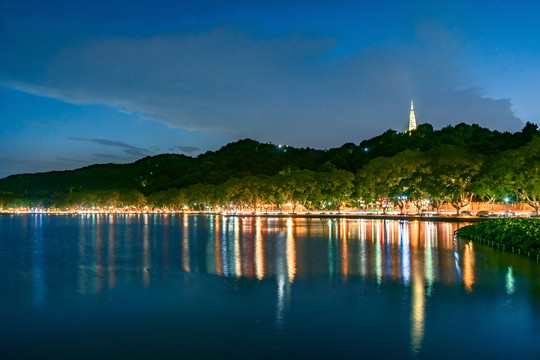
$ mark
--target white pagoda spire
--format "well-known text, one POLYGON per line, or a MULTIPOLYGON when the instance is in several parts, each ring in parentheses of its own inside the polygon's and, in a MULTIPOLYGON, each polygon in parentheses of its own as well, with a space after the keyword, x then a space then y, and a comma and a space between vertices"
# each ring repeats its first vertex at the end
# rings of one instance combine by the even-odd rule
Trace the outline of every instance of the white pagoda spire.
POLYGON ((413 105, 413 101, 411 101, 410 122, 409 120, 409 132, 415 130, 417 127, 417 125, 415 117, 413 105))

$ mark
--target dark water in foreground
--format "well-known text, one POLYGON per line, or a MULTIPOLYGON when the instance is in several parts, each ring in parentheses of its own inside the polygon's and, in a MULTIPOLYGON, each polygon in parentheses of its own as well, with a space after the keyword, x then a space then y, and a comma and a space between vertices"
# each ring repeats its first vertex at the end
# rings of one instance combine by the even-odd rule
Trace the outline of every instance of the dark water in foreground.
POLYGON ((111 358, 388 358, 540 358, 540 264, 533 260, 476 244, 454 240, 453 232, 460 224, 346 219, 309 219, 231 218, 218 216, 146 215, 6 215, 0 217, 0 355, 1 359, 20 358, 90 359, 111 358))

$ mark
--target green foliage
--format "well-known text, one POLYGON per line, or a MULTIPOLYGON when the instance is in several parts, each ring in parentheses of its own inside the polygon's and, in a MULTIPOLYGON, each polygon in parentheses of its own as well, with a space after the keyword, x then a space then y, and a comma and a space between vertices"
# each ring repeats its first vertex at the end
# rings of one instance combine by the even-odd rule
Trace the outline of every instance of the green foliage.
POLYGON ((509 173, 508 174, 509 169, 503 165, 499 158, 490 157, 485 159, 484 165, 480 171, 475 177, 472 182, 472 191, 487 202, 491 204, 492 210, 494 210, 494 202, 511 192, 511 185, 507 180, 509 173))
POLYGON ((462 148, 450 145, 444 145, 428 153, 430 170, 434 177, 439 184, 435 187, 431 187, 431 191, 440 191, 439 193, 431 194, 435 197, 442 197, 455 208, 458 214, 461 208, 469 204, 472 199, 472 192, 471 183, 473 178, 479 173, 482 166, 483 158, 482 154, 477 154, 471 153, 462 148))
POLYGON ((125 207, 140 208, 146 204, 146 198, 142 192, 135 190, 129 190, 124 192, 121 192, 119 197, 118 202, 121 206, 125 207))
POLYGON ((519 197, 533 207, 538 215, 540 208, 540 137, 535 136, 527 144, 517 149, 503 153, 499 163, 501 168, 504 173, 503 178, 503 182, 511 187, 519 197))
POLYGON ((156 192, 152 194, 148 197, 148 204, 153 207, 162 208, 168 208, 176 210, 180 209, 187 204, 187 197, 185 189, 180 189, 172 188, 167 190, 156 192))
POLYGON ((485 240, 503 244, 506 246, 518 248, 525 252, 540 253, 540 219, 520 218, 509 218, 486 221, 477 224, 471 225, 458 229, 457 235, 467 239, 474 239, 474 237, 479 237, 485 240))

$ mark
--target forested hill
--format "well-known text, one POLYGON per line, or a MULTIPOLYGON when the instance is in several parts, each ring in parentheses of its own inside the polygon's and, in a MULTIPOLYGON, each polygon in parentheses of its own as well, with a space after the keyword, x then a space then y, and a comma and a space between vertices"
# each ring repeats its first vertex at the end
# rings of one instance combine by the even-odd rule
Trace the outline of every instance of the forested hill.
POLYGON ((454 127, 449 126, 435 132, 430 124, 422 124, 411 135, 390 130, 371 139, 362 141, 359 145, 348 143, 338 148, 327 150, 319 150, 261 143, 248 139, 228 144, 217 151, 204 153, 195 158, 176 154, 166 154, 144 158, 130 164, 112 164, 94 165, 70 171, 57 171, 34 174, 14 175, 0 180, 0 194, 39 198, 45 198, 61 194, 97 190, 137 190, 146 195, 171 188, 184 188, 197 183, 212 184, 220 184, 232 177, 240 178, 251 175, 275 175, 286 167, 319 171, 332 166, 355 173, 372 159, 382 156, 389 157, 407 149, 426 151, 448 144, 463 148, 469 152, 487 155, 494 155, 506 150, 518 148, 531 140, 534 135, 540 135, 537 126, 528 123, 522 131, 514 133, 492 131, 476 125, 460 124, 454 127))

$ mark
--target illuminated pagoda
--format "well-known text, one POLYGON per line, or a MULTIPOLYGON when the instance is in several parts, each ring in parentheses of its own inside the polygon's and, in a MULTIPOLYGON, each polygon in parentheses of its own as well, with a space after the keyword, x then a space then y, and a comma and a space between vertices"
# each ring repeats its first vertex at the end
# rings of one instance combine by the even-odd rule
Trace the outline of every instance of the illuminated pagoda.
POLYGON ((416 130, 417 126, 416 120, 415 117, 413 105, 413 101, 411 101, 411 107, 409 125, 409 132, 416 130))

